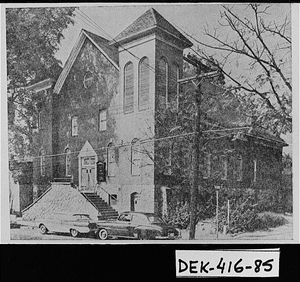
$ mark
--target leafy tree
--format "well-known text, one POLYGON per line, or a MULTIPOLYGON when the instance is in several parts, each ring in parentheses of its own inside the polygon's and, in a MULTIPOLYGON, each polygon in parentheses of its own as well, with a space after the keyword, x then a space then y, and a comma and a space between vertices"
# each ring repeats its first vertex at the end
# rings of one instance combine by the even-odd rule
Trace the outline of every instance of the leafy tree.
POLYGON ((243 110, 248 119, 255 124, 266 128, 277 134, 291 132, 292 128, 292 92, 291 69, 291 38, 290 13, 286 14, 284 21, 280 22, 269 17, 270 15, 269 11, 273 9, 280 9, 281 6, 274 6, 263 4, 249 4, 245 10, 249 14, 245 17, 236 11, 234 6, 230 7, 223 5, 223 10, 220 14, 219 28, 212 31, 206 28, 205 32, 208 42, 198 41, 201 47, 207 47, 216 52, 208 54, 199 49, 198 50, 202 57, 212 64, 216 63, 228 81, 227 85, 231 85, 227 90, 232 90, 240 100, 244 108, 243 110), (233 36, 227 36, 233 32, 233 36))
POLYGON ((8 106, 9 144, 10 158, 17 156, 22 159, 25 155, 30 155, 31 151, 32 135, 32 119, 35 110, 33 106, 32 95, 26 92, 25 87, 31 84, 50 77, 55 79, 59 74, 61 69, 60 64, 62 63, 55 58, 55 54, 63 37, 62 33, 69 25, 74 23, 73 19, 75 8, 71 7, 65 8, 12 8, 6 9, 6 25, 7 59, 7 84, 8 106))

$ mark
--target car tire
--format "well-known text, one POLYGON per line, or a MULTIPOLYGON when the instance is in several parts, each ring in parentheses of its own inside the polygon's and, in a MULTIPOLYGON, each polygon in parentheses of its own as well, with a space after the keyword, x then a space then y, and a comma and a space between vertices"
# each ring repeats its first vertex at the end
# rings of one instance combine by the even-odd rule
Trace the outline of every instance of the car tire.
POLYGON ((39 226, 41 234, 44 234, 42 235, 47 234, 48 230, 44 224, 42 224, 39 226))
POLYGON ((79 235, 79 231, 78 231, 75 229, 71 229, 70 232, 71 236, 74 237, 78 237, 79 235))
POLYGON ((139 231, 138 232, 138 239, 141 240, 149 240, 148 232, 146 231, 142 232, 141 230, 139 231))
POLYGON ((98 238, 101 240, 107 240, 108 237, 108 233, 106 229, 100 229, 98 232, 98 238))

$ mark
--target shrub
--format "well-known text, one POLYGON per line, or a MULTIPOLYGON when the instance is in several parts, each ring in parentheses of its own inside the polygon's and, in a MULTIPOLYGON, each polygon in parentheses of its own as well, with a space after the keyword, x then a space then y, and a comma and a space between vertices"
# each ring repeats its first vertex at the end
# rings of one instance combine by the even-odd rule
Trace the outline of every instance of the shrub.
POLYGON ((266 229, 283 225, 287 223, 287 221, 284 217, 283 215, 270 212, 262 212, 264 213, 259 213, 256 220, 256 228, 259 229, 266 229))
POLYGON ((168 213, 167 215, 163 215, 164 220, 169 224, 179 228, 181 229, 185 229, 188 227, 190 220, 189 208, 189 204, 186 202, 174 202, 169 205, 168 209, 168 213))
MULTIPOLYGON (((251 189, 247 189, 242 196, 237 197, 230 200, 230 205, 231 209, 230 216, 230 227, 229 232, 232 233, 244 232, 248 231, 251 232, 256 230, 267 229, 273 227, 281 226, 287 222, 283 215, 268 211, 274 205, 272 197, 269 202, 265 198, 270 195, 271 191, 263 191, 264 193, 257 195, 257 191, 251 189)), ((219 231, 223 230, 224 225, 227 225, 227 203, 223 202, 219 210, 219 231)))

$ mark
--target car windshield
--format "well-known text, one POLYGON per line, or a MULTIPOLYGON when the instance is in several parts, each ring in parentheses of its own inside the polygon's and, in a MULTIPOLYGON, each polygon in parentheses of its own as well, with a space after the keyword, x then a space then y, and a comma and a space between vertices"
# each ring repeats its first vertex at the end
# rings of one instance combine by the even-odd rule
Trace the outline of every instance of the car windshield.
POLYGON ((166 223, 159 217, 155 216, 148 216, 148 218, 150 222, 151 223, 155 223, 153 224, 157 223, 161 223, 159 224, 164 223, 162 224, 166 223))

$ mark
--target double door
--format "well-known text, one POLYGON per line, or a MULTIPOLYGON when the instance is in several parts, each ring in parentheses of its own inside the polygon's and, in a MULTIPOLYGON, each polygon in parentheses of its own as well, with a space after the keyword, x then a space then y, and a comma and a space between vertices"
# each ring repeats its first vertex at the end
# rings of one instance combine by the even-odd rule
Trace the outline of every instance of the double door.
POLYGON ((82 157, 81 160, 81 190, 88 191, 93 191, 95 190, 96 180, 96 157, 82 157))

